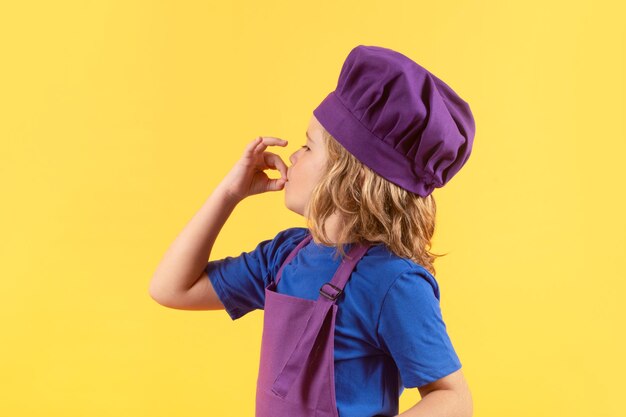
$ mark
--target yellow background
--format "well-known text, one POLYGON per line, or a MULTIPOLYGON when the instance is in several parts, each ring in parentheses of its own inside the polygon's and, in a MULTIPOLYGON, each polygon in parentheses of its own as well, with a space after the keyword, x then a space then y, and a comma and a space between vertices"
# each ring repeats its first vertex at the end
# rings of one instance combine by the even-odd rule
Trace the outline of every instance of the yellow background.
MULTIPOLYGON (((0 177, 2 194, 0 246, 2 317, 0 416, 253 416, 263 311, 255 311, 233 323, 224 311, 181 311, 159 306, 148 294, 149 281, 164 252, 241 154, 245 145, 259 135, 288 138, 287 148, 268 148, 285 159, 301 145, 313 109, 335 87, 343 60, 355 45, 379 45, 401 51, 444 80, 471 105, 477 125, 474 150, 466 166, 443 188, 435 191, 439 214, 433 252, 450 254, 436 261, 444 318, 473 394, 476 417, 623 416, 626 289, 625 155, 626 77, 625 13, 619 1, 323 1, 319 2, 93 1, 4 1, 0 6, 0 177)), ((235 256, 288 227, 305 225, 302 218, 284 207, 283 191, 254 196, 238 205, 217 240, 211 259, 235 256)), ((417 389, 406 389, 399 400, 402 412, 420 399, 417 389)))

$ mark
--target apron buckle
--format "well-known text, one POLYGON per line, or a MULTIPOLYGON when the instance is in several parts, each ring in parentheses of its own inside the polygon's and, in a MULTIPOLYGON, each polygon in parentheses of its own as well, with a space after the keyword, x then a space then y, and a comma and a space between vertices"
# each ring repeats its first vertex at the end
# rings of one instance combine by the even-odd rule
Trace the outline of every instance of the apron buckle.
POLYGON ((332 284, 327 282, 323 284, 319 291, 321 295, 333 301, 344 291, 332 284), (335 295, 327 293, 323 290, 323 289, 325 285, 328 285, 332 287, 337 291, 335 295))

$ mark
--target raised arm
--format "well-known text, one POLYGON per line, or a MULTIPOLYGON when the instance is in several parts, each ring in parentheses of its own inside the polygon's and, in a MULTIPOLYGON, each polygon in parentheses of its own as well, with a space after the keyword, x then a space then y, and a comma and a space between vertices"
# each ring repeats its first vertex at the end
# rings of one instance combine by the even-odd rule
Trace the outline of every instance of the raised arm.
POLYGON ((286 167, 278 155, 263 151, 270 145, 285 145, 286 141, 269 137, 260 137, 248 144, 241 158, 214 190, 198 212, 192 218, 167 250, 155 271, 149 286, 149 294, 158 303, 169 307, 181 309, 214 309, 223 308, 208 280, 204 271, 208 259, 215 241, 224 224, 238 203, 248 196, 268 191, 281 190, 285 179, 271 179, 262 171, 272 168, 278 169, 286 176, 286 167))
MULTIPOLYGON (((240 200, 230 194, 221 182, 205 202, 201 208, 187 224, 167 250, 155 271, 149 286, 149 295, 160 304, 174 308, 185 308, 187 292, 194 286, 204 272, 205 267, 215 241, 224 224, 240 200)), ((210 287, 210 283, 207 279, 204 284, 209 284, 205 289, 207 297, 207 309, 220 308, 215 302, 217 298, 210 287)), ((197 288, 193 291, 197 293, 197 288)))

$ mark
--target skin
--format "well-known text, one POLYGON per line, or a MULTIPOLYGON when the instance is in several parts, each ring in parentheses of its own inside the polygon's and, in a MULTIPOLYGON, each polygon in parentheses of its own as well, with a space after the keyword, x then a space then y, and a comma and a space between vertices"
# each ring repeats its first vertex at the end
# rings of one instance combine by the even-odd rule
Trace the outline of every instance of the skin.
MULTIPOLYGON (((328 156, 323 141, 323 127, 314 115, 312 114, 307 131, 310 141, 307 137, 306 145, 291 155, 289 159, 292 165, 288 168, 287 173, 288 180, 285 185, 285 206, 291 210, 306 217, 306 204, 309 200, 314 187, 323 175, 328 156)), ((473 415, 473 403, 470 391, 462 370, 458 370, 452 374, 419 388, 422 399, 418 404, 398 416, 459 417, 468 417, 473 415)), ((337 231, 340 226, 338 216, 332 215, 325 226, 330 238, 336 242, 337 231)))
MULTIPOLYGON (((313 189, 320 180, 324 172, 328 157, 327 151, 323 141, 323 133, 324 129, 316 117, 312 114, 307 130, 308 137, 304 145, 295 152, 290 155, 289 159, 292 165, 288 168, 287 173, 288 180, 285 185, 285 204, 288 209, 305 217, 309 214, 305 212, 307 203, 310 199, 313 189)), ((325 226, 329 237, 332 241, 336 241, 337 231, 340 226, 338 215, 333 215, 328 218, 325 226)))
MULTIPOLYGON (((279 156, 264 150, 269 146, 285 146, 288 142, 278 138, 261 137, 249 144, 242 158, 225 178, 219 188, 224 190, 224 195, 231 196, 233 201, 237 202, 250 195, 271 191, 285 190, 285 204, 288 209, 303 216, 307 216, 306 207, 314 188, 324 173, 328 156, 323 140, 323 127, 313 114, 307 129, 308 136, 305 145, 289 156, 291 166, 287 167, 279 156), (262 171, 266 169, 275 169, 281 171, 282 179, 271 179, 262 171)), ((472 396, 462 370, 459 370, 451 374, 418 388, 422 399, 417 404, 397 416, 416 417, 471 417, 473 413, 473 403, 472 396)), ((336 241, 337 231, 340 226, 337 215, 332 215, 324 226, 331 240, 336 241)), ((218 194, 219 201, 229 201, 218 194)), ((199 281, 205 283, 207 279, 199 281)))
MULTIPOLYGON (((249 143, 240 159, 213 192, 205 203, 170 246, 156 270, 150 285, 150 294, 158 303, 171 308, 190 310, 212 310, 224 308, 211 285, 204 268, 212 250, 215 240, 227 219, 239 202, 248 196, 265 192, 285 190, 285 204, 291 210, 304 216, 305 208, 314 187, 321 177, 327 158, 322 136, 323 128, 313 115, 307 130, 312 140, 307 140, 306 148, 301 148, 290 156, 291 167, 287 167, 278 155, 265 151, 268 146, 286 146, 287 142, 278 138, 260 137, 249 143), (272 180, 263 172, 268 169, 281 171, 282 178, 272 180)), ((461 369, 445 377, 418 388, 422 399, 414 406, 398 415, 404 417, 471 417, 473 412, 472 396, 461 369)), ((336 237, 338 228, 337 217, 331 217, 325 227, 330 237, 336 237)))

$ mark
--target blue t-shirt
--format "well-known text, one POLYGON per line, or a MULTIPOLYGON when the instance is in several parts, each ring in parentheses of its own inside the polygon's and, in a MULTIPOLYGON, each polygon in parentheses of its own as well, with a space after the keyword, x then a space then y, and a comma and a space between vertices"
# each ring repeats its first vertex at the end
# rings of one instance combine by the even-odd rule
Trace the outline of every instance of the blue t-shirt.
MULTIPOLYGON (((404 388, 419 387, 448 375, 461 368, 461 363, 453 347, 441 314, 439 289, 435 278, 422 266, 408 259, 396 256, 383 243, 372 246, 356 265, 341 295, 336 302, 338 309, 336 318, 334 346, 336 399, 340 417, 352 417, 393 416, 398 414, 399 398, 404 388)), ((209 261, 205 269, 216 293, 233 321, 252 311, 264 308, 265 288, 275 278, 280 267, 289 254, 309 233, 307 228, 295 227, 280 231, 274 238, 262 241, 251 252, 242 252, 239 256, 209 261)), ((330 281, 342 260, 335 247, 316 244, 312 239, 284 269, 276 290, 281 293, 317 301, 322 284, 330 281)), ((351 248, 350 244, 345 247, 346 252, 351 248)))

